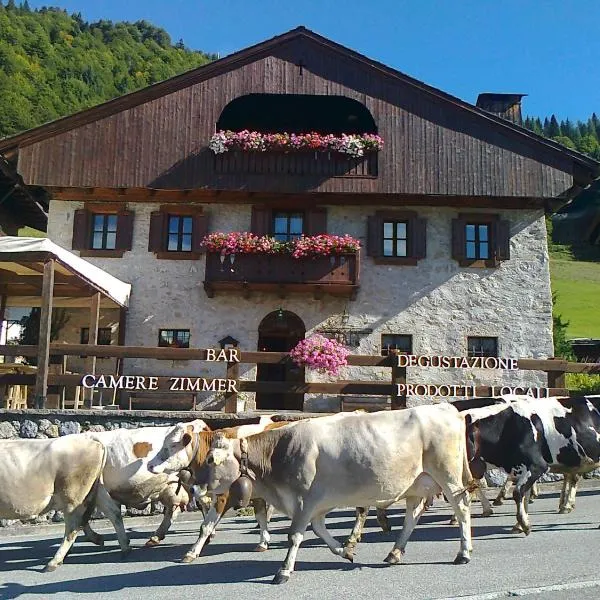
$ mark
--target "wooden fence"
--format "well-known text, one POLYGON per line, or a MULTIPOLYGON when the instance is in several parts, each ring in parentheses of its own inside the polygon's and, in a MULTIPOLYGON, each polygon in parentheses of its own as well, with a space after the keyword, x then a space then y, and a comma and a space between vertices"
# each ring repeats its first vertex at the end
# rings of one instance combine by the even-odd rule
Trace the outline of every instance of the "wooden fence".
MULTIPOLYGON (((385 367, 390 369, 389 379, 372 381, 359 380, 328 382, 305 382, 295 383, 268 381, 255 381, 239 379, 239 364, 250 364, 279 363, 289 360, 288 352, 250 352, 238 351, 239 362, 222 362, 224 379, 236 381, 236 391, 226 391, 226 411, 235 413, 237 402, 237 392, 291 393, 343 395, 361 395, 391 397, 392 408, 406 407, 406 396, 399 395, 399 384, 406 384, 406 368, 398 366, 398 355, 379 356, 367 355, 350 355, 347 362, 350 366, 373 367, 385 367)), ((51 344, 50 356, 80 356, 111 357, 119 359, 138 358, 178 361, 207 361, 208 349, 190 349, 129 346, 102 346, 75 344, 51 344)), ((519 370, 532 370, 546 372, 550 395, 569 395, 565 386, 565 373, 600 374, 600 364, 573 363, 557 359, 538 360, 534 359, 518 359, 517 364, 519 370)), ((81 386, 83 374, 71 374, 47 375, 47 384, 53 386, 81 386)), ((19 385, 35 385, 36 375, 15 374, 0 374, 0 386, 19 385)), ((34 357, 38 351, 37 346, 0 345, 0 355, 34 357)), ((492 386, 483 385, 473 388, 478 397, 491 396, 492 386)), ((170 376, 157 376, 159 391, 167 385, 170 376)), ((437 385, 428 381, 427 385, 437 385)))

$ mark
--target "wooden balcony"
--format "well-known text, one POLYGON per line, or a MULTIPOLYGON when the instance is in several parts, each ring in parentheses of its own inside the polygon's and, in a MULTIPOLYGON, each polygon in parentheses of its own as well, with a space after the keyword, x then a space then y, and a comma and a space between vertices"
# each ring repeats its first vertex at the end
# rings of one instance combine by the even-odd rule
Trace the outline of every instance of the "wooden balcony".
POLYGON ((215 173, 228 175, 235 174, 241 174, 332 177, 376 177, 378 165, 378 152, 371 152, 361 157, 352 157, 344 154, 333 152, 252 152, 230 151, 215 156, 215 173))
POLYGON ((288 255, 274 255, 244 254, 221 257, 219 253, 207 253, 204 288, 208 296, 212 298, 216 291, 241 291, 247 298, 251 291, 277 292, 282 297, 291 292, 304 292, 313 293, 316 298, 326 294, 348 297, 353 299, 358 291, 359 269, 359 254, 350 254, 315 258, 295 259, 288 255))

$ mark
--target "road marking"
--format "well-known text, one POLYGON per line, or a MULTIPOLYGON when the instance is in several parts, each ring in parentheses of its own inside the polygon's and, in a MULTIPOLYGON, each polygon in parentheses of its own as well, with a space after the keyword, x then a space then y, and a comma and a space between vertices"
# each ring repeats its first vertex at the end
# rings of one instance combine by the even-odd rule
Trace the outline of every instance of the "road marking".
POLYGON ((560 584, 530 588, 523 588, 512 590, 508 590, 472 595, 466 595, 438 598, 435 600, 494 600, 504 598, 518 597, 541 594, 550 592, 561 591, 585 589, 600 587, 600 580, 593 580, 589 581, 585 581, 560 584))

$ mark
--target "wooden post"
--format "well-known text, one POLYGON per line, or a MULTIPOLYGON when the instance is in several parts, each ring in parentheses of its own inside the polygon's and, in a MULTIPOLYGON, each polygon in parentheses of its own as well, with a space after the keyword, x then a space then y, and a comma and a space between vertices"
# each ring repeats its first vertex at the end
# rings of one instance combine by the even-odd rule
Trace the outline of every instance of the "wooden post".
MULTIPOLYGON (((227 392, 225 396, 225 412, 230 413, 237 413, 237 408, 238 392, 227 392)), ((231 379, 236 381, 236 388, 238 384, 239 372, 239 362, 227 362, 226 379, 231 379)))
MULTIPOLYGON (((91 297, 90 310, 90 319, 88 345, 97 345, 98 337, 98 329, 100 309, 100 304, 101 294, 98 292, 91 297)), ((95 374, 97 358, 96 356, 87 357, 86 364, 86 371, 90 374, 95 374)), ((87 408, 91 408, 93 403, 93 387, 89 391, 89 398, 84 400, 84 406, 87 408)))
POLYGON ((566 388, 566 381, 565 372, 561 371, 547 371, 548 379, 548 388, 566 388))
MULTIPOLYGON (((395 386, 399 384, 406 384, 406 367, 398 367, 398 356, 395 352, 391 359, 395 362, 392 366, 391 383, 395 386)), ((395 393, 391 395, 391 409, 393 410, 406 408, 406 404, 407 400, 406 395, 398 395, 396 387, 395 393)))
POLYGON ((44 408, 46 403, 49 359, 49 350, 51 330, 54 278, 54 270, 55 268, 54 259, 49 259, 44 264, 40 315, 39 338, 37 357, 37 369, 35 389, 35 408, 44 408))
MULTIPOLYGON (((2 335, 5 329, 5 317, 7 297, 6 295, 0 295, 0 340, 2 340, 2 335)), ((9 341, 6 338, 3 343, 5 344, 9 341)), ((6 327, 6 336, 8 332, 8 327, 6 327)), ((2 362, 4 362, 4 356, 2 356, 2 362)))
MULTIPOLYGON (((125 346, 126 333, 127 308, 122 306, 121 306, 119 310, 119 317, 118 330, 117 345, 121 346, 125 346)), ((124 358, 116 358, 116 375, 120 377, 123 373, 124 367, 124 358)), ((121 389, 117 391, 118 404, 123 408, 124 391, 121 389)))

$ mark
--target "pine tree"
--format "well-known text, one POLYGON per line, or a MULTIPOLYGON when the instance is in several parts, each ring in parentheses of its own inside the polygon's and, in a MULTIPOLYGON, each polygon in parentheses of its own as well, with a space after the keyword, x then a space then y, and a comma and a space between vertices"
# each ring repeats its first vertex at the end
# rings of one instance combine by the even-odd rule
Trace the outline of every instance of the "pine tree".
POLYGON ((561 131, 556 116, 552 113, 549 123, 548 129, 546 133, 547 137, 554 138, 561 135, 561 131))
POLYGON ((8 0, 6 7, 6 10, 12 11, 16 11, 17 7, 16 8, 15 0, 8 0))

